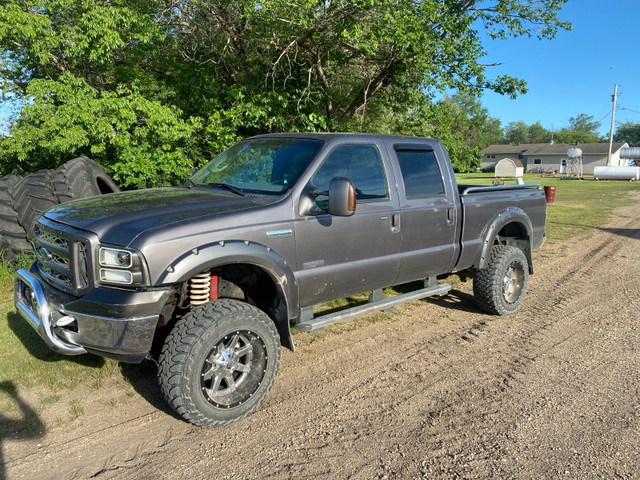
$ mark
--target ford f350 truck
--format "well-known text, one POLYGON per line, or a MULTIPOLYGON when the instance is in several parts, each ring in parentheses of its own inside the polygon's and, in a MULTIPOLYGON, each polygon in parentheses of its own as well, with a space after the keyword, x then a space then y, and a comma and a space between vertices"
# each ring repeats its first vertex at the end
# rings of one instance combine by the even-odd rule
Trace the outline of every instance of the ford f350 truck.
POLYGON ((533 273, 531 251, 544 243, 546 206, 543 190, 537 185, 469 187, 457 185, 449 158, 441 143, 433 139, 359 134, 280 134, 253 137, 235 144, 193 175, 188 186, 123 192, 69 202, 49 210, 37 221, 34 246, 37 260, 28 271, 18 270, 15 282, 15 308, 53 350, 68 355, 91 353, 134 364, 150 357, 158 363, 160 388, 167 402, 186 420, 204 427, 219 426, 246 416, 258 407, 273 384, 279 366, 281 345, 293 349, 292 328, 313 333, 344 319, 377 309, 381 310, 406 301, 447 293, 452 285, 437 282, 437 276, 462 270, 474 272, 474 295, 482 311, 503 316, 516 310, 523 300, 529 275, 533 273), (363 292, 371 292, 369 303, 325 316, 314 315, 314 306, 363 292), (415 291, 384 298, 381 288, 423 280, 415 291))

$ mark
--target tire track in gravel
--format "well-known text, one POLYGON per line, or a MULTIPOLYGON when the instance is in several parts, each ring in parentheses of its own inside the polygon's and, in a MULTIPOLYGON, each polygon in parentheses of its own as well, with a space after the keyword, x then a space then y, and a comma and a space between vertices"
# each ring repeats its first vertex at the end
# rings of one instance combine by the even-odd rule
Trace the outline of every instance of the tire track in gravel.
MULTIPOLYGON (((544 304, 529 306, 516 314, 513 325, 523 330, 506 338, 506 350, 510 353, 497 367, 496 383, 484 399, 481 408, 489 412, 502 410, 504 404, 517 395, 515 391, 526 378, 537 361, 564 344, 587 337, 574 323, 579 324, 594 306, 584 294, 566 295, 566 284, 570 283, 572 292, 589 292, 593 283, 598 288, 611 279, 607 273, 608 265, 625 243, 620 237, 598 233, 594 237, 594 242, 580 263, 571 258, 545 265, 545 271, 550 271, 559 264, 569 265, 569 270, 554 281, 542 285, 536 284, 537 297, 547 297, 549 307, 544 304), (504 388, 500 388, 499 382, 504 383, 504 388)), ((477 440, 468 442, 454 454, 434 457, 424 463, 422 471, 413 470, 411 474, 448 475, 454 472, 463 472, 471 461, 470 455, 462 452, 486 452, 498 445, 497 440, 505 435, 495 433, 478 445, 477 440)), ((465 401, 461 409, 456 403, 443 413, 448 418, 459 417, 467 420, 448 434, 438 436, 441 442, 445 436, 445 443, 454 444, 454 437, 464 430, 473 432, 480 438, 487 437, 487 425, 481 422, 483 428, 474 432, 477 414, 474 409, 464 408, 471 404, 465 401)), ((493 469, 483 470, 476 476, 496 475, 495 462, 493 469)), ((629 217, 623 227, 636 226, 638 221, 629 217)), ((434 430, 434 434, 443 429, 442 421, 434 430)), ((502 476, 512 474, 507 470, 498 470, 502 476)), ((494 451, 493 456, 500 456, 500 451, 494 451)), ((483 328, 482 333, 492 335, 483 328)))

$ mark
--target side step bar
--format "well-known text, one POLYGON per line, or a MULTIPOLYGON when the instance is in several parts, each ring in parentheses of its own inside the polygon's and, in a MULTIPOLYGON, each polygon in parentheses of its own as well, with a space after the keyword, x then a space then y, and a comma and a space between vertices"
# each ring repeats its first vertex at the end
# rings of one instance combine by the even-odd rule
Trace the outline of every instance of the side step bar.
POLYGON ((382 290, 375 290, 371 295, 368 303, 330 314, 323 315, 316 318, 313 317, 312 309, 303 309, 301 317, 302 321, 295 325, 296 330, 309 333, 316 333, 321 331, 330 325, 370 312, 380 310, 384 311, 392 309, 394 306, 411 301, 427 297, 439 295, 441 296, 445 295, 452 289, 452 285, 448 283, 437 285, 433 285, 433 281, 424 283, 431 285, 415 291, 382 299, 382 290))

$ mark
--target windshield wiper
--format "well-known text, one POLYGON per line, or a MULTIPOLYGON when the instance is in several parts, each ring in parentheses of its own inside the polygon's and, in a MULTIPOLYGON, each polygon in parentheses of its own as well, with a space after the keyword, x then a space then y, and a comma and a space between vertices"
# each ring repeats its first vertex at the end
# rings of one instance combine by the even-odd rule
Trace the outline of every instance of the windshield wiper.
POLYGON ((211 187, 222 188, 244 197, 246 197, 246 194, 239 188, 229 184, 225 183, 217 183, 213 182, 215 183, 210 183, 206 184, 206 186, 211 187))

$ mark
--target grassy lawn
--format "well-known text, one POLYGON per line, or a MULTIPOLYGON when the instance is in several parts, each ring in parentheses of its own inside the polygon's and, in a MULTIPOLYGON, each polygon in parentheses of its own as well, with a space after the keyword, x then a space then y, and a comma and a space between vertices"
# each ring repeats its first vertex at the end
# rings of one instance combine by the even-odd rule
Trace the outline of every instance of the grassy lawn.
MULTIPOLYGON (((525 174, 524 182, 556 187, 555 202, 548 207, 546 229, 549 243, 567 239, 577 235, 584 235, 605 223, 615 208, 624 205, 629 199, 629 192, 640 192, 640 183, 625 181, 596 181, 591 177, 587 177, 583 180, 572 180, 559 177, 543 177, 539 174, 525 174)), ((491 185, 493 174, 458 174, 457 181, 462 184, 468 184, 491 185)), ((505 184, 515 184, 514 179, 505 179, 505 184)))
MULTIPOLYGON (((56 392, 62 389, 72 389, 80 385, 96 388, 100 388, 105 378, 121 373, 121 366, 115 361, 89 355, 66 357, 51 352, 33 330, 14 312, 12 287, 13 271, 4 264, 0 262, 0 363, 0 414, 9 417, 17 415, 13 394, 16 388, 42 387, 40 407, 56 402, 56 392)), ((598 182, 588 178, 584 180, 563 180, 558 177, 543 177, 531 174, 525 176, 525 182, 556 186, 555 204, 548 206, 547 231, 550 243, 576 236, 587 236, 592 231, 606 222, 613 209, 628 202, 630 191, 640 191, 640 183, 621 181, 598 182)), ((458 175, 458 182, 467 184, 490 185, 494 177, 488 174, 458 175)), ((149 375, 150 368, 140 368, 140 372, 149 375)))

